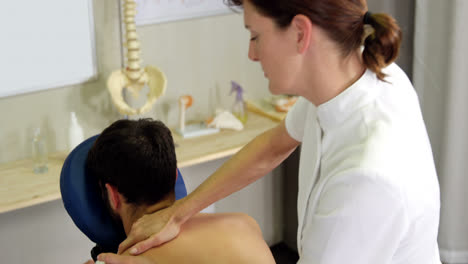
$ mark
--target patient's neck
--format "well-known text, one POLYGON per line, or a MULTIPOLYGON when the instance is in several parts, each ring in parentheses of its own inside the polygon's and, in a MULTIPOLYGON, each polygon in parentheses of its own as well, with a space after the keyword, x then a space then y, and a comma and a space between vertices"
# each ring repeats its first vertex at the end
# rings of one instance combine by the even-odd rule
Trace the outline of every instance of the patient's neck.
POLYGON ((128 235, 134 222, 135 222, 145 214, 151 214, 158 211, 171 206, 175 200, 174 198, 167 198, 155 204, 147 206, 147 205, 136 206, 134 205, 124 204, 123 213, 120 215, 121 217, 125 232, 128 235))

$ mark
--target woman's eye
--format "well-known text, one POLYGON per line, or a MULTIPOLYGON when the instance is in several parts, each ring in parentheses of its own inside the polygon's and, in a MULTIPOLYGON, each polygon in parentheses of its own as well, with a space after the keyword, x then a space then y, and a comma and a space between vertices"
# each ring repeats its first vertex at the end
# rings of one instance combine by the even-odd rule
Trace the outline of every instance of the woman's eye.
POLYGON ((250 40, 250 41, 254 41, 257 40, 258 36, 253 36, 255 37, 251 37, 250 40))

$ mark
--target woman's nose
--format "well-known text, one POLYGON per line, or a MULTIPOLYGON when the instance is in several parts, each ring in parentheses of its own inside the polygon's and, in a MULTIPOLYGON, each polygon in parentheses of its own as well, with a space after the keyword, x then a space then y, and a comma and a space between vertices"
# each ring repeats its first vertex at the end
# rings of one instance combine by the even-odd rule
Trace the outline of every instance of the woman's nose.
POLYGON ((255 47, 254 49, 253 44, 252 41, 249 46, 248 57, 253 61, 258 61, 258 59, 257 55, 255 51, 255 47))

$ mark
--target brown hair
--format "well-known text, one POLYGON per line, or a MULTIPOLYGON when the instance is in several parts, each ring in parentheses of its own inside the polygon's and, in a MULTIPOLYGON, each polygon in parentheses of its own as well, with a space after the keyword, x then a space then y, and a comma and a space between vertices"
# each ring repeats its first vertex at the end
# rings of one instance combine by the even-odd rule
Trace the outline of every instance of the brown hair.
MULTIPOLYGON (((364 45, 364 50, 362 55, 364 64, 377 75, 379 79, 383 80, 385 76, 381 69, 394 62, 397 57, 400 47, 402 35, 401 31, 395 20, 389 15, 381 13, 368 15, 367 23, 373 27, 374 31, 370 35, 366 37, 363 43, 364 27, 364 16, 367 10, 367 4, 366 0, 260 0, 247 0, 255 6, 258 12, 265 16, 272 18, 280 29, 289 26, 294 16, 301 14, 305 15, 315 24, 325 30, 330 38, 335 41, 339 45, 344 56, 348 56, 351 52, 357 49, 363 44, 364 45)), ((228 5, 235 6, 241 6, 244 0, 224 0, 228 5)))

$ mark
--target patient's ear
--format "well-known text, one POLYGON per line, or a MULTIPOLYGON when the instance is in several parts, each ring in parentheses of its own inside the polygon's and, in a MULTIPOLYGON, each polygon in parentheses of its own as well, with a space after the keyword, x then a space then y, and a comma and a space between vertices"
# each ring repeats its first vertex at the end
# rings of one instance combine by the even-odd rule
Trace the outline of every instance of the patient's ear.
POLYGON ((120 208, 122 204, 121 198, 119 193, 118 192, 116 187, 107 183, 105 185, 107 192, 109 202, 111 207, 114 211, 118 211, 120 208))

